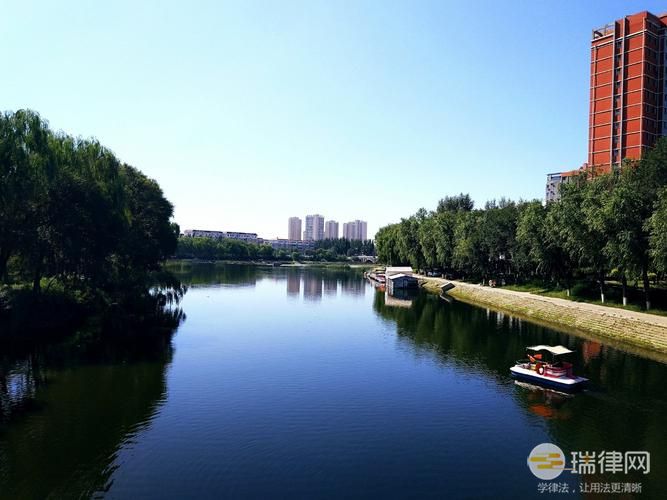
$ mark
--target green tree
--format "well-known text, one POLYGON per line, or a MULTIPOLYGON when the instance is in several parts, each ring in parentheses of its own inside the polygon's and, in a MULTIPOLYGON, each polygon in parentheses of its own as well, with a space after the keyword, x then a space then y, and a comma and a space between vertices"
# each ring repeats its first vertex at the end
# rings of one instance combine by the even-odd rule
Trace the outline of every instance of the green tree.
POLYGON ((53 134, 48 128, 48 124, 32 111, 19 111, 0 115, 0 277, 5 281, 10 280, 7 265, 11 256, 18 265, 14 271, 20 281, 31 281, 33 292, 40 293, 43 278, 66 284, 68 289, 99 293, 116 294, 123 292, 148 293, 149 273, 161 271, 161 262, 175 251, 178 229, 170 221, 173 209, 156 182, 147 178, 138 170, 120 163, 113 153, 96 141, 75 139, 65 134, 53 134))
POLYGON ((424 258, 424 263, 427 267, 432 268, 437 267, 439 263, 437 248, 438 228, 435 214, 431 213, 424 217, 418 229, 418 235, 420 251, 424 258))
POLYGON ((516 229, 517 251, 526 257, 527 272, 529 276, 555 281, 557 286, 564 286, 569 296, 573 277, 574 265, 568 253, 563 246, 562 241, 555 230, 557 226, 555 222, 554 210, 555 204, 550 204, 544 207, 540 201, 535 201, 525 204, 521 209, 516 229))
POLYGON ((380 262, 386 263, 390 265, 396 265, 405 263, 401 258, 399 250, 398 236, 399 228, 398 224, 393 224, 381 228, 376 235, 375 241, 376 245, 377 256, 380 262))
POLYGON ((455 244, 454 233, 456 225, 458 212, 454 211, 443 211, 434 213, 434 223, 436 254, 438 264, 444 269, 454 269, 453 258, 455 244))
POLYGON ((54 168, 52 156, 49 147, 49 135, 48 124, 34 112, 21 110, 15 113, 3 113, 0 118, 0 280, 8 282, 7 262, 12 255, 20 254, 24 263, 31 264, 35 271, 36 288, 39 288, 39 277, 41 277, 41 253, 44 248, 38 248, 38 232, 44 230, 45 206, 45 193, 54 168))
POLYGON ((446 196, 439 201, 437 207, 436 212, 440 213, 445 212, 472 211, 474 207, 474 203, 469 194, 460 193, 459 195, 451 196, 446 196))
POLYGON ((485 282, 489 272, 488 252, 484 246, 482 230, 483 218, 483 212, 479 210, 467 212, 459 212, 457 218, 454 230, 454 243, 453 260, 454 266, 466 276, 481 276, 485 282))
POLYGON ((398 249, 402 261, 407 262, 416 270, 423 269, 425 261, 421 248, 419 240, 419 228, 426 216, 426 211, 422 208, 418 213, 406 219, 402 219, 399 224, 398 237, 398 249))
POLYGON ((650 236, 650 253, 657 270, 662 273, 667 272, 667 188, 663 188, 658 195, 655 211, 649 219, 647 226, 650 236))
POLYGON ((606 274, 609 269, 609 263, 604 252, 608 238, 608 232, 601 216, 602 197, 606 194, 609 180, 605 177, 600 177, 593 179, 586 179, 582 177, 574 182, 561 186, 561 200, 552 207, 554 227, 571 259, 580 267, 587 267, 591 269, 599 285, 601 302, 605 303, 605 296, 606 274))

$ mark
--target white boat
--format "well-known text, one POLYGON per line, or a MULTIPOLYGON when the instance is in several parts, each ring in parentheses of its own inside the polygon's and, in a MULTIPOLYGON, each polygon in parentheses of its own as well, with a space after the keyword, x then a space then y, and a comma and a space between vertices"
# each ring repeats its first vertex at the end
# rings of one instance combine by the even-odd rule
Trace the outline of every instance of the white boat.
POLYGON ((528 359, 519 360, 510 370, 512 376, 519 379, 562 390, 571 391, 579 389, 587 383, 588 379, 573 374, 571 363, 563 360, 562 358, 574 352, 562 346, 555 346, 539 345, 526 348, 528 359))

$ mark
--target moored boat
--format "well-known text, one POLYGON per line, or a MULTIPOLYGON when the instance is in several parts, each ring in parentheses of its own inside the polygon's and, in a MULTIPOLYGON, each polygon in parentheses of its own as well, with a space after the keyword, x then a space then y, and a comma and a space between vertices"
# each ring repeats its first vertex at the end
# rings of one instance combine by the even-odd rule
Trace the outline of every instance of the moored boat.
POLYGON ((384 268, 374 268, 372 271, 367 274, 367 277, 377 282, 382 284, 386 283, 386 278, 384 272, 384 268))
POLYGON ((573 352, 563 346, 556 346, 538 345, 527 348, 527 359, 519 360, 510 370, 512 377, 549 387, 570 391, 580 389, 588 382, 586 378, 574 375, 572 364, 563 358, 573 352))

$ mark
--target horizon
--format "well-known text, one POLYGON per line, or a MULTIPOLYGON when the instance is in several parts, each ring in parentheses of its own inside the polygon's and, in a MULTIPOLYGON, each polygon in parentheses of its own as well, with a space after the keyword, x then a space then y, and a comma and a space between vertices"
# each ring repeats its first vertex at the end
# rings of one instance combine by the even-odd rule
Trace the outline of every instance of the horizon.
POLYGON ((396 4, 369 2, 332 5, 316 2, 273 5, 202 2, 197 9, 174 3, 95 5, 71 2, 67 6, 7 5, 2 22, 5 67, 14 69, 2 80, 3 110, 34 109, 54 128, 75 136, 94 137, 128 163, 157 180, 175 209, 174 220, 180 227, 256 233, 265 238, 286 238, 288 217, 317 213, 340 224, 358 219, 367 221, 369 239, 383 226, 424 208, 432 211, 441 197, 469 192, 477 207, 492 199, 543 199, 547 173, 578 168, 586 159, 590 30, 643 9, 659 14, 664 8, 657 2, 614 2, 559 5, 497 5, 489 2, 396 4))

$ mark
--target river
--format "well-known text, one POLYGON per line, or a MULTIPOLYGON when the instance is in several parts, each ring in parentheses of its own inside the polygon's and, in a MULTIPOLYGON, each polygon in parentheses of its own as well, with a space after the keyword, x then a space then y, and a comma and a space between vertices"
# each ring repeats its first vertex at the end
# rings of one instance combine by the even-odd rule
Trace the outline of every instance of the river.
POLYGON ((569 457, 571 452, 647 451, 650 455, 650 472, 574 474, 565 470, 555 481, 573 497, 586 496, 579 489, 614 483, 640 485, 640 498, 659 498, 667 489, 667 365, 488 310, 420 292, 398 300, 373 287, 359 271, 307 268, 272 268, 203 264, 178 268, 180 277, 190 287, 181 304, 186 317, 171 339, 146 349, 85 351, 73 341, 15 357, 3 356, 0 372, 0 498, 377 498, 528 498, 549 496, 526 465, 529 452, 539 443, 554 443, 569 457), (523 355, 525 345, 561 344, 576 351, 573 360, 579 374, 591 379, 590 389, 572 396, 514 382, 508 368, 523 355))

